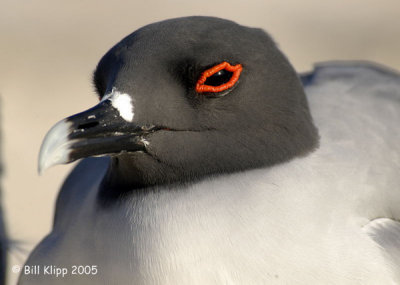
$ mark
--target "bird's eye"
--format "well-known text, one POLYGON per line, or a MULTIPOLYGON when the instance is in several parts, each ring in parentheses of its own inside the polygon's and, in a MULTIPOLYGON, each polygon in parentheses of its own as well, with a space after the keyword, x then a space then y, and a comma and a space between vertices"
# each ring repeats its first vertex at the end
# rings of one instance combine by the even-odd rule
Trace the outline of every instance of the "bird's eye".
POLYGON ((204 71, 198 80, 196 84, 196 91, 199 93, 218 93, 233 87, 238 80, 240 76, 242 69, 242 65, 238 64, 234 66, 231 65, 227 62, 223 62, 204 71))

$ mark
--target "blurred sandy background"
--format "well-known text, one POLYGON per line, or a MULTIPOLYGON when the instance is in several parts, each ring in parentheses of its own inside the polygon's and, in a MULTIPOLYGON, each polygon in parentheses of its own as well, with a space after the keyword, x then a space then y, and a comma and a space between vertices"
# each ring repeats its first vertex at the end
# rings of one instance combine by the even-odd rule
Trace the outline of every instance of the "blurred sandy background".
MULTIPOLYGON (((335 59, 364 59, 378 62, 400 70, 400 2, 396 0, 343 0, 331 1, 309 0, 300 1, 258 0, 249 1, 207 0, 196 1, 172 0, 125 1, 117 0, 104 2, 91 0, 72 1, 48 0, 0 0, 0 89, 2 108, 3 153, 5 172, 2 183, 8 230, 12 239, 21 241, 20 246, 28 251, 50 230, 53 214, 54 201, 59 188, 71 166, 58 166, 46 171, 41 178, 37 173, 37 157, 41 141, 49 128, 60 119, 88 108, 97 102, 91 84, 91 74, 101 56, 114 44, 127 34, 148 23, 174 17, 190 15, 211 15, 232 19, 244 25, 262 27, 274 37, 298 71, 307 71, 316 62, 335 59)), ((13 250, 10 254, 10 266, 14 264, 22 265, 26 257, 20 250, 13 250)), ((15 284, 17 276, 9 270, 9 284, 15 284)))

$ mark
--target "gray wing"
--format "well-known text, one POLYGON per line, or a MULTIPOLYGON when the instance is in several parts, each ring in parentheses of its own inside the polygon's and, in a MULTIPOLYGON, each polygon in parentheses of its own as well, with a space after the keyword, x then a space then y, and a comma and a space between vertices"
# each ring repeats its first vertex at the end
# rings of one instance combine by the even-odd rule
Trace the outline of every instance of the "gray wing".
POLYGON ((59 229, 65 229, 72 218, 71 213, 77 212, 85 201, 85 199, 93 189, 93 185, 99 183, 106 172, 110 159, 107 157, 101 157, 99 158, 87 158, 81 161, 70 173, 64 183, 57 198, 56 203, 54 222, 53 226, 55 231, 59 229))
POLYGON ((369 93, 379 91, 375 88, 381 89, 382 87, 393 94, 395 100, 400 100, 400 94, 399 90, 393 90, 391 85, 394 84, 397 89, 400 84, 400 74, 396 71, 388 67, 376 63, 365 61, 332 61, 328 62, 318 63, 314 65, 314 69, 310 72, 301 73, 299 76, 305 88, 309 87, 313 85, 322 84, 329 82, 339 81, 343 83, 350 83, 353 85, 375 87, 373 90, 369 89, 369 93))
MULTIPOLYGON (((109 163, 109 158, 88 158, 83 160, 74 168, 65 181, 61 189, 57 199, 53 229, 35 248, 29 257, 26 263, 27 266, 37 265, 42 267, 51 264, 57 264, 59 258, 69 254, 69 251, 63 251, 60 246, 64 241, 67 231, 74 233, 74 226, 79 219, 81 211, 91 202, 90 199, 97 195, 98 186, 105 174, 109 163)), ((40 274, 39 275, 31 274, 27 275, 21 274, 19 278, 18 284, 50 284, 64 284, 69 282, 61 278, 54 278, 51 276, 40 274)))
POLYGON ((392 219, 386 218, 379 218, 371 221, 371 222, 364 226, 363 230, 381 247, 387 257, 391 262, 393 267, 399 267, 400 261, 400 222, 392 219))
POLYGON ((368 188, 368 184, 377 184, 378 193, 372 193, 365 207, 365 213, 370 222, 365 225, 362 230, 381 248, 383 254, 400 279, 400 119, 400 74, 386 67, 367 62, 329 62, 316 65, 314 71, 300 75, 308 97, 316 124, 323 125, 321 138, 328 137, 330 141, 340 144, 348 143, 342 138, 351 137, 356 143, 358 153, 354 155, 354 159, 358 159, 362 162, 368 161, 364 158, 368 156, 375 157, 371 161, 380 165, 369 166, 366 162, 360 168, 365 172, 365 187, 368 188), (340 113, 338 108, 332 108, 336 104, 335 100, 349 106, 346 112, 340 113), (330 109, 320 110, 318 104, 322 99, 330 109), (356 157, 360 154, 364 157, 356 157))

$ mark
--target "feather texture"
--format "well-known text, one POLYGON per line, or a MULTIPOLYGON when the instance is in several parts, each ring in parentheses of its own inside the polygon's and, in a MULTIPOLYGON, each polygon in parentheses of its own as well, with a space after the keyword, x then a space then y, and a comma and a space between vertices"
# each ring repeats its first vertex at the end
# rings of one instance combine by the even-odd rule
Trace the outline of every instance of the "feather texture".
POLYGON ((89 158, 80 163, 64 185, 58 200, 54 230, 41 243, 29 258, 27 265, 55 265, 69 268, 73 265, 98 265, 99 274, 79 276, 68 275, 64 278, 39 275, 22 275, 20 284, 295 284, 400 284, 399 223, 394 220, 400 220, 400 148, 400 76, 381 67, 366 63, 328 63, 317 66, 313 72, 302 77, 313 117, 321 138, 319 149, 304 157, 271 167, 207 178, 200 182, 173 189, 154 188, 150 191, 134 193, 113 207, 103 208, 96 202, 97 191, 108 162, 107 158, 89 158))

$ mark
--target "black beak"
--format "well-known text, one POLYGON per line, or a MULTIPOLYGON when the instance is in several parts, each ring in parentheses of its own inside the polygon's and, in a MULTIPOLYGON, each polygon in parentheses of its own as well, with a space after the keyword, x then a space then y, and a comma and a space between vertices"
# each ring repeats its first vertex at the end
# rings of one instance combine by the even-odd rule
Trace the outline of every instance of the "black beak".
POLYGON ((119 110, 113 106, 111 100, 104 100, 97 105, 90 109, 67 118, 54 125, 47 134, 42 144, 39 157, 39 173, 52 166, 58 164, 66 164, 85 157, 115 154, 126 152, 144 151, 146 142, 142 136, 157 130, 152 126, 140 126, 120 115, 119 110))

